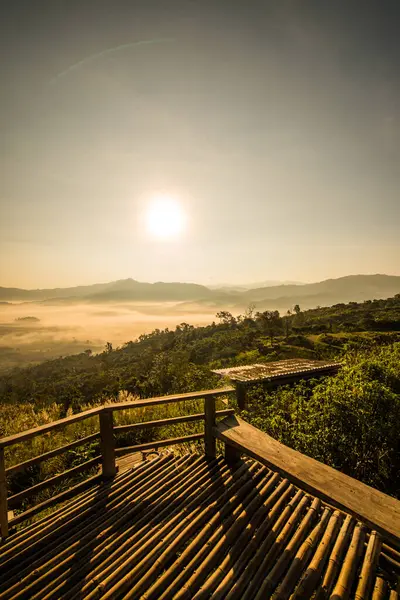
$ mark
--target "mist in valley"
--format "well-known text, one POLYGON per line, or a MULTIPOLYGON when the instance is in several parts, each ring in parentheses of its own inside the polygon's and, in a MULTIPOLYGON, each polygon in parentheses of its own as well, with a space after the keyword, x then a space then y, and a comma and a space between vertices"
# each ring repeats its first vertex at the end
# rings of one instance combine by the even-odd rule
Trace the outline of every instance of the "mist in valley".
POLYGON ((75 303, 64 301, 57 304, 25 302, 0 305, 0 372, 16 366, 23 366, 40 362, 61 356, 82 352, 89 349, 94 353, 102 351, 107 342, 117 347, 155 329, 174 328, 182 322, 198 325, 206 324, 212 321, 216 311, 192 304, 188 307, 173 302, 147 303, 101 304, 75 303))

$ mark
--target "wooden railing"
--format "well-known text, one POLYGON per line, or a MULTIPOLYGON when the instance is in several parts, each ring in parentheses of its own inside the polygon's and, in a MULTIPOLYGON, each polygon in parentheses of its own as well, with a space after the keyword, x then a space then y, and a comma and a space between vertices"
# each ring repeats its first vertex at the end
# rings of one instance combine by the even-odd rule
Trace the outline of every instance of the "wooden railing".
POLYGON ((216 449, 216 441, 213 431, 217 417, 225 417, 234 413, 233 409, 216 410, 216 399, 234 392, 235 388, 224 388, 106 405, 94 408, 39 427, 0 439, 0 531, 3 538, 8 536, 9 527, 18 524, 44 509, 68 498, 80 492, 97 481, 110 479, 117 473, 116 456, 135 452, 198 440, 204 440, 206 456, 215 457, 216 449), (7 477, 70 450, 96 440, 100 440, 100 451, 99 455, 60 474, 53 476, 9 497, 7 491, 7 477), (5 462, 5 448, 19 444, 38 436, 58 430, 75 423, 94 417, 99 417, 99 431, 25 461, 7 468, 5 462), (163 405, 178 402, 203 399, 205 412, 119 426, 114 426, 114 412, 124 410, 163 405), (150 428, 197 421, 204 421, 204 432, 131 446, 116 448, 116 434, 120 432, 136 431, 145 428, 150 428), (45 489, 99 465, 101 463, 101 472, 58 494, 9 519, 8 509, 19 505, 24 499, 35 495, 45 489))
POLYGON ((400 548, 400 501, 381 492, 337 470, 286 446, 265 433, 236 416, 231 416, 217 423, 213 432, 216 437, 225 444, 225 457, 227 462, 236 463, 242 454, 251 457, 287 478, 298 487, 320 498, 330 505, 354 516, 364 522, 373 530, 377 531, 396 548, 400 548))

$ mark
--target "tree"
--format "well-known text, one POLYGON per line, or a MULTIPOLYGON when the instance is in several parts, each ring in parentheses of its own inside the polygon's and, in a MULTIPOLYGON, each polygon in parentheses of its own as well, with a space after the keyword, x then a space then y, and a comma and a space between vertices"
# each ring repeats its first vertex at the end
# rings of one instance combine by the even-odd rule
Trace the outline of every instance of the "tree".
POLYGON ((249 319, 253 319, 256 306, 254 303, 250 303, 245 312, 245 318, 249 319))
POLYGON ((300 304, 296 304, 293 309, 295 314, 297 315, 300 314, 301 310, 300 306, 298 305, 300 304))
POLYGON ((289 309, 288 309, 284 318, 285 332, 285 337, 288 338, 289 334, 290 322, 290 318, 292 314, 291 310, 289 309))
POLYGON ((221 311, 216 314, 216 318, 220 319, 221 323, 228 325, 232 325, 236 324, 236 320, 235 318, 230 312, 226 311, 221 311))
POLYGON ((256 317, 257 316, 263 328, 267 333, 271 341, 271 345, 273 345, 274 336, 278 334, 282 327, 282 321, 278 310, 270 311, 267 310, 262 313, 257 313, 256 317))

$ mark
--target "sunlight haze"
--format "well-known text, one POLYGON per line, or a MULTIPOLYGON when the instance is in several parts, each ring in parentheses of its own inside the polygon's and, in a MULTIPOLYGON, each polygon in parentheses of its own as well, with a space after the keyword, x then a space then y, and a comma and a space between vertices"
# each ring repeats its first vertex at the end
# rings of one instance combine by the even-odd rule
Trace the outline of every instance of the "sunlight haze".
POLYGON ((194 281, 207 285, 272 280, 314 281, 355 273, 400 273, 399 221, 400 145, 399 112, 398 39, 394 3, 380 14, 380 3, 368 3, 361 10, 356 3, 301 2, 164 2, 152 0, 124 3, 85 2, 68 5, 57 2, 6 2, 0 59, 2 82, 0 124, 0 275, 1 285, 31 288, 86 284, 132 277, 142 281, 194 281), (160 189, 180 208, 152 214, 151 204, 160 189), (147 204, 147 222, 140 221, 145 197, 147 204))
POLYGON ((145 218, 148 232, 151 237, 166 239, 176 239, 183 233, 186 223, 186 216, 179 202, 173 197, 166 195, 160 195, 151 199, 146 209, 146 213, 145 218))

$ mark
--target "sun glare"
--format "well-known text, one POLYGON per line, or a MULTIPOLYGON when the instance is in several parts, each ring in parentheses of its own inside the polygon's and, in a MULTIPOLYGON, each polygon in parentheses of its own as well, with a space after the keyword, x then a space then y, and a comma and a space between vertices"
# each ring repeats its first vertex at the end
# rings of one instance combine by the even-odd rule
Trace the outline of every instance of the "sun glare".
POLYGON ((178 201, 174 198, 167 196, 159 196, 152 201, 148 207, 146 213, 146 217, 147 231, 151 236, 162 239, 169 239, 178 237, 184 231, 186 219, 184 212, 178 201))

